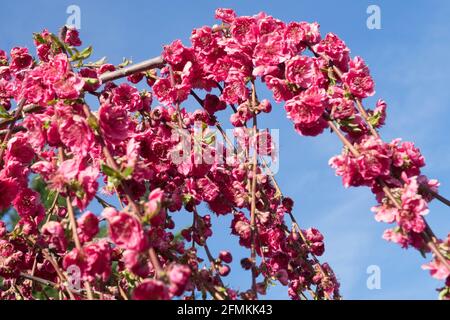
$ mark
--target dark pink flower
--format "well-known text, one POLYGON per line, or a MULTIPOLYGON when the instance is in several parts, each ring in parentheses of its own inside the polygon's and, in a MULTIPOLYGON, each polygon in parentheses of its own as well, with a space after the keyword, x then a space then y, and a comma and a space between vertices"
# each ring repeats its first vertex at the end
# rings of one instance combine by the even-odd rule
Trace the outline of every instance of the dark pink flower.
POLYGON ((58 252, 65 252, 67 248, 67 241, 65 237, 64 229, 59 222, 53 221, 48 221, 42 228, 41 232, 44 240, 47 244, 49 248, 57 251, 58 252))
POLYGON ((102 133, 107 141, 115 145, 127 140, 129 136, 132 125, 126 110, 123 108, 115 106, 110 103, 106 102, 100 106, 99 113, 99 122, 102 133))
POLYGON ((191 275, 191 270, 188 266, 184 265, 174 265, 169 272, 168 277, 169 275, 170 285, 169 290, 172 295, 177 296, 181 296, 184 292, 188 283, 189 279, 191 275))
POLYGON ((149 194, 148 201, 145 205, 145 210, 147 218, 148 217, 153 217, 157 216, 162 208, 162 204, 164 197, 164 191, 159 188, 158 188, 156 189, 155 189, 149 194))
POLYGON ((264 78, 267 86, 273 93, 275 101, 280 102, 289 100, 294 96, 292 91, 288 88, 287 81, 271 76, 267 76, 264 78))
POLYGON ((82 45, 82 43, 79 37, 79 32, 77 29, 73 28, 68 28, 66 34, 64 41, 66 43, 71 46, 77 47, 82 45))
POLYGON ((325 90, 316 87, 312 87, 301 93, 301 94, 286 102, 285 108, 287 112, 288 118, 292 120, 294 124, 307 125, 312 124, 316 122, 321 119, 325 110, 327 103, 327 96, 325 90))
POLYGON ((39 223, 42 220, 45 214, 45 210, 42 204, 41 205, 40 197, 39 193, 28 188, 26 188, 19 193, 16 197, 12 203, 14 207, 18 213, 20 217, 25 218, 36 218, 39 223))
POLYGON ((162 282, 158 280, 149 279, 144 281, 136 287, 133 293, 133 300, 169 300, 170 296, 168 287, 162 282))
POLYGON ((35 156, 35 152, 27 141, 28 139, 23 135, 18 134, 9 140, 7 147, 6 158, 6 162, 13 161, 17 161, 24 165, 29 165, 35 156))
POLYGON ((11 206, 12 201, 16 198, 18 191, 18 187, 17 182, 16 182, 11 178, 2 178, 0 175, 0 211, 3 211, 11 206))
POLYGON ((83 253, 79 252, 77 248, 72 249, 69 253, 64 256, 63 263, 63 268, 67 270, 74 267, 78 267, 81 273, 82 279, 91 282, 98 276, 104 281, 107 281, 111 273, 111 259, 112 251, 110 245, 104 240, 94 243, 93 243, 83 248, 83 253))
POLYGON ((374 95, 374 82, 371 76, 370 77, 370 72, 364 61, 359 57, 355 57, 350 63, 350 68, 348 72, 344 74, 342 78, 343 82, 347 85, 351 92, 355 97, 363 99, 368 97, 374 95))
POLYGON ((112 90, 112 100, 111 98, 112 103, 130 112, 138 111, 143 108, 143 103, 139 91, 135 88, 125 83, 117 87, 112 90))
POLYGON ((62 143, 72 150, 76 154, 82 156, 86 156, 92 149, 94 144, 95 138, 94 134, 91 129, 85 118, 83 118, 77 115, 74 115, 71 117, 64 118, 59 128, 59 133, 62 143))
POLYGON ((233 259, 232 260, 232 256, 230 252, 226 251, 221 251, 219 255, 219 259, 220 259, 224 262, 229 264, 230 263, 231 263, 233 259))
POLYGON ((1 239, 7 234, 7 230, 6 226, 4 222, 0 220, 0 239, 1 239))
POLYGON ((241 16, 243 17, 238 17, 233 20, 231 24, 230 31, 233 37, 240 45, 245 46, 251 46, 255 44, 257 40, 258 34, 258 27, 256 23, 256 18, 247 16, 241 16))
POLYGON ((210 94, 207 94, 204 101, 203 105, 205 109, 208 113, 212 115, 216 112, 227 109, 226 108, 226 104, 225 102, 220 100, 218 96, 210 94))
POLYGON ((92 92, 96 91, 101 85, 102 84, 99 78, 96 70, 89 68, 84 68, 80 70, 79 74, 83 79, 84 83, 84 87, 83 89, 87 91, 92 92))
POLYGON ((269 35, 264 35, 258 42, 255 48, 253 56, 253 62, 256 68, 253 72, 253 75, 258 76, 263 76, 272 72, 277 69, 279 64, 289 59, 293 54, 288 50, 283 41, 281 35, 275 34, 276 35, 271 34, 269 35))
POLYGON ((147 242, 143 232, 142 226, 140 222, 134 217, 124 212, 120 212, 112 208, 105 208, 102 214, 103 217, 106 218, 109 224, 109 234, 112 240, 115 244, 121 248, 126 249, 138 251, 144 250, 147 246, 147 242))
POLYGON ((11 55, 10 70, 14 73, 16 73, 25 69, 30 69, 33 65, 33 59, 31 55, 29 53, 27 48, 22 48, 16 47, 11 50, 10 55, 11 55))
POLYGON ((318 44, 314 46, 315 51, 319 54, 323 54, 327 57, 344 72, 348 70, 348 64, 350 60, 349 52, 350 51, 344 42, 336 35, 332 33, 328 33, 325 38, 321 40, 318 44))
POLYGON ((96 215, 89 211, 87 211, 77 220, 77 224, 78 228, 77 231, 82 242, 88 242, 90 241, 98 234, 99 230, 99 220, 96 215))
POLYGON ((284 36, 286 41, 294 45, 298 48, 302 48, 303 44, 313 45, 317 44, 321 39, 320 31, 320 27, 318 23, 314 22, 315 23, 299 22, 301 23, 292 22, 287 25, 284 36))
POLYGON ((324 78, 320 71, 316 66, 316 63, 314 59, 306 56, 296 56, 286 62, 286 78, 290 83, 295 84, 303 88, 309 88, 314 85, 319 85, 321 81, 324 81, 324 78))
POLYGON ((236 81, 231 83, 230 83, 225 86, 222 96, 222 100, 229 104, 238 104, 242 102, 247 100, 249 95, 249 91, 244 82, 240 81, 236 81))
POLYGON ((126 268, 138 276, 145 278, 149 276, 154 269, 147 255, 144 254, 137 251, 131 250, 124 250, 121 261, 123 262, 126 268))
POLYGON ((237 16, 234 10, 225 8, 217 8, 215 12, 215 18, 224 22, 225 23, 232 23, 237 16))

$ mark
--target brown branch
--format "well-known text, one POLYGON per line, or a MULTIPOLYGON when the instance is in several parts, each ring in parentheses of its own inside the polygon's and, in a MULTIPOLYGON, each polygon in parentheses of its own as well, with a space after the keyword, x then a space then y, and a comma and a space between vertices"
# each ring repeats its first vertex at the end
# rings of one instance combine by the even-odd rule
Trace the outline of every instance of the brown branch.
POLYGON ((144 72, 149 70, 163 67, 165 64, 164 59, 160 56, 123 68, 112 72, 103 73, 100 77, 101 82, 104 83, 126 77, 137 73, 144 72))
MULTIPOLYGON (((84 255, 84 251, 80 241, 77 229, 77 222, 75 216, 74 209, 72 205, 72 201, 70 197, 68 195, 66 198, 66 202, 69 219, 70 224, 72 232, 72 236, 77 250, 78 250, 79 254, 84 255)), ((87 295, 89 300, 94 300, 94 296, 92 291, 92 287, 88 281, 84 282, 85 289, 86 287, 87 295)), ((63 162, 65 158, 64 151, 62 147, 58 148, 59 154, 59 159, 62 163, 63 162)))
POLYGON ((252 106, 254 111, 253 120, 253 133, 255 141, 254 142, 254 151, 252 165, 252 172, 251 195, 251 209, 250 211, 251 215, 250 219, 251 229, 251 250, 252 272, 252 291, 256 300, 258 296, 257 291, 256 280, 257 276, 256 261, 256 245, 255 241, 256 233, 256 198, 257 176, 258 160, 257 140, 258 130, 256 108, 256 90, 254 82, 252 82, 252 106))
POLYGON ((7 144, 11 136, 12 136, 15 125, 15 124, 20 117, 24 107, 26 100, 22 99, 19 103, 15 112, 15 114, 13 118, 9 124, 9 127, 6 133, 1 146, 0 147, 0 166, 3 166, 3 158, 5 150, 6 150, 7 144))

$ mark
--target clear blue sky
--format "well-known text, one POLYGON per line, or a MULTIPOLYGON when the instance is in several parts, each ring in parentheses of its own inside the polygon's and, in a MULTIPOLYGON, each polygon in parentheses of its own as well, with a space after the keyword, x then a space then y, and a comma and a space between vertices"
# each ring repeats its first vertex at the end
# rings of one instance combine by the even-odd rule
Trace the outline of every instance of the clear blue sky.
MULTIPOLYGON (((214 24, 214 10, 218 7, 233 7, 241 16, 264 11, 285 21, 319 21, 323 33, 331 31, 342 37, 355 55, 361 55, 369 65, 377 84, 377 96, 385 99, 389 105, 388 124, 382 133, 386 141, 398 137, 416 142, 426 157, 428 165, 425 173, 442 181, 441 193, 450 196, 450 150, 448 125, 450 121, 446 112, 450 104, 450 92, 448 88, 450 36, 450 1, 349 1, 298 1, 155 1, 86 1, 82 0, 36 1, 3 1, 0 13, 0 48, 8 49, 16 45, 31 46, 31 33, 47 28, 54 32, 67 21, 66 8, 73 3, 81 7, 82 37, 84 43, 94 45, 95 57, 107 56, 112 63, 119 63, 123 57, 133 58, 135 62, 159 55, 162 45, 179 38, 186 42, 193 27, 214 24), (366 9, 370 3, 381 7, 382 30, 369 30, 366 26, 366 9)), ((303 227, 316 226, 325 234, 327 251, 324 259, 330 262, 342 283, 342 292, 345 298, 362 299, 434 299, 438 295, 433 290, 441 284, 419 268, 425 261, 413 250, 406 251, 381 239, 385 225, 375 222, 369 208, 375 203, 368 189, 344 189, 327 164, 330 157, 340 152, 339 141, 329 133, 315 139, 301 137, 294 133, 280 105, 271 115, 264 118, 262 125, 271 128, 279 128, 281 139, 281 168, 278 177, 284 193, 296 199, 295 213, 303 227), (368 290, 366 286, 366 268, 371 265, 381 266, 381 290, 368 290)), ((429 219, 430 224, 441 237, 450 229, 450 210, 434 202, 429 219)), ((220 222, 221 228, 211 246, 214 251, 230 247, 236 248, 236 240, 229 235, 229 220, 220 222)), ((248 275, 238 271, 229 281, 236 286, 245 289, 249 284, 248 275)), ((286 298, 285 289, 274 287, 267 297, 277 299, 286 298)))

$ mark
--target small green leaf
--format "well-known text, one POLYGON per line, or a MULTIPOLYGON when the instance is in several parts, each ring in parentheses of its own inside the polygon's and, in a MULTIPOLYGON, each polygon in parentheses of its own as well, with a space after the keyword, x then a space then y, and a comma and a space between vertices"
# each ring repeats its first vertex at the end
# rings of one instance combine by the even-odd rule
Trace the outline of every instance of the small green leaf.
POLYGON ((93 51, 93 50, 92 46, 90 46, 79 52, 77 52, 71 57, 71 61, 82 61, 88 59, 91 55, 93 51))
POLYGON ((34 33, 33 36, 34 40, 38 43, 41 44, 45 44, 46 42, 44 38, 43 38, 41 34, 37 33, 34 33))
POLYGON ((124 169, 121 174, 123 178, 128 178, 133 174, 134 168, 132 167, 128 167, 124 169))
POLYGON ((123 62, 117 66, 120 68, 123 68, 133 63, 132 60, 125 58, 123 58, 123 62))
POLYGON ((121 177, 121 174, 112 168, 106 165, 107 164, 102 164, 101 167, 102 172, 108 176, 108 177, 119 178, 121 177))
POLYGON ((0 118, 7 119, 11 119, 12 117, 5 108, 4 106, 0 105, 0 118))

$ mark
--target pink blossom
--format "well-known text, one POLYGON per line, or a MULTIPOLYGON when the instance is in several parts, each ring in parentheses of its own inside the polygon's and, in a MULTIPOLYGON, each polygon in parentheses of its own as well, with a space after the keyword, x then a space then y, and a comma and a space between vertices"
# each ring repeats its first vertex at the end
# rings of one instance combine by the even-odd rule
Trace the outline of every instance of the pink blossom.
POLYGON ((401 197, 402 203, 402 210, 399 215, 397 219, 399 224, 406 232, 411 230, 417 233, 420 233, 425 230, 426 226, 425 222, 421 216, 427 215, 429 211, 427 202, 423 198, 419 193, 419 186, 417 180, 417 176, 412 178, 408 179, 404 187, 403 192, 401 197))
MULTIPOLYGON (((430 263, 422 265, 422 269, 425 270, 429 270, 432 277, 439 280, 444 280, 448 277, 450 276, 450 270, 438 259, 433 259, 430 263)), ((449 260, 446 261, 449 262, 449 260)))
POLYGON ((273 34, 262 36, 255 48, 253 62, 256 68, 252 75, 262 76, 271 73, 272 70, 277 69, 279 64, 289 59, 292 55, 283 43, 281 35, 273 34))
POLYGON ((220 100, 216 95, 207 94, 204 101, 203 105, 206 111, 212 115, 216 112, 227 109, 226 108, 226 104, 225 102, 220 100))
POLYGON ((95 139, 94 135, 85 118, 79 117, 81 116, 73 115, 75 116, 64 119, 60 126, 59 131, 61 141, 67 146, 75 153, 81 156, 86 156, 92 149, 95 139))
POLYGON ((348 64, 350 60, 349 53, 350 51, 344 42, 336 35, 332 33, 328 33, 325 38, 321 40, 318 44, 314 46, 315 51, 319 54, 323 54, 327 57, 331 59, 332 62, 336 65, 343 71, 348 71, 348 64))
POLYGON ((49 248, 57 251, 58 252, 65 252, 67 248, 67 241, 65 237, 64 229, 59 222, 53 221, 48 221, 42 228, 42 234, 44 241, 48 244, 49 248))
POLYGON ((211 27, 204 26, 204 27, 193 30, 191 36, 191 41, 194 49, 198 52, 205 55, 213 54, 214 52, 218 50, 217 37, 213 33, 211 27))
POLYGON ((225 87, 222 95, 222 99, 229 104, 238 104, 242 102, 247 100, 249 96, 249 91, 244 82, 240 81, 236 81, 226 85, 226 87, 225 87))
POLYGON ((69 269, 70 267, 77 266, 80 270, 83 279, 92 282, 99 275, 103 281, 107 281, 111 273, 111 249, 108 243, 104 240, 84 246, 82 254, 77 248, 75 248, 64 256, 63 262, 63 266, 65 270, 69 269))
POLYGON ((130 112, 138 111, 143 108, 143 103, 138 90, 135 88, 125 83, 112 90, 112 97, 111 102, 117 106, 121 107, 130 112))
POLYGON ((98 189, 98 181, 97 181, 99 174, 99 170, 97 167, 89 166, 79 172, 77 180, 81 188, 81 195, 77 193, 77 197, 74 200, 75 205, 82 210, 86 208, 92 200, 96 194, 98 189))
POLYGON ((143 282, 136 287, 133 293, 133 300, 170 300, 169 290, 167 286, 162 282, 158 280, 148 279, 143 282))
POLYGON ((327 103, 327 96, 325 91, 316 87, 312 87, 303 92, 292 99, 286 102, 285 108, 289 119, 291 119, 295 124, 304 125, 308 125, 316 123, 322 116, 325 110, 327 103))
POLYGON ((148 256, 144 254, 137 251, 131 250, 125 250, 122 256, 122 260, 126 268, 135 274, 141 277, 145 278, 149 276, 154 269, 153 266, 148 258, 148 256))
POLYGON ((127 114, 127 111, 121 107, 115 106, 110 103, 106 102, 100 106, 99 113, 99 122, 102 133, 107 141, 113 144, 118 144, 125 140, 129 137, 130 131, 132 127, 132 124, 127 114))
POLYGON ((245 46, 251 46, 255 44, 257 40, 258 32, 258 28, 256 23, 256 19, 254 17, 242 16, 243 17, 238 17, 234 19, 234 20, 231 24, 230 31, 233 37, 240 45, 245 46))
POLYGON ((77 99, 80 95, 85 85, 85 83, 83 79, 75 75, 72 75, 62 81, 56 82, 53 86, 55 92, 59 98, 73 100, 77 99))
POLYGON ((364 61, 359 57, 355 57, 350 63, 350 68, 348 72, 344 74, 342 78, 343 82, 347 85, 350 91, 355 97, 360 98, 366 98, 370 96, 374 95, 374 82, 370 75, 370 72, 364 61))
POLYGON ((190 92, 190 88, 183 86, 179 85, 175 87, 172 86, 169 79, 165 78, 159 78, 153 86, 153 91, 157 99, 164 105, 169 106, 177 102, 182 102, 188 98, 190 92))
POLYGON ((25 69, 29 69, 32 67, 33 63, 33 59, 31 55, 29 53, 27 48, 23 48, 17 47, 11 50, 10 55, 11 55, 10 70, 14 73, 16 73, 25 69))
POLYGON ((168 45, 164 47, 163 56, 164 60, 169 63, 178 70, 182 69, 186 63, 188 61, 193 59, 193 54, 192 50, 184 46, 180 40, 177 40, 168 45))
POLYGON ((27 188, 18 193, 18 194, 12 203, 14 207, 17 211, 20 217, 25 218, 32 218, 32 219, 36 218, 36 222, 41 222, 45 214, 45 210, 42 204, 41 205, 40 197, 39 193, 28 188, 27 188))
POLYGON ((16 198, 18 186, 16 182, 11 178, 2 178, 0 175, 0 211, 3 211, 9 208, 14 198, 16 198))
POLYGON ((7 229, 5 224, 4 222, 0 220, 0 239, 4 238, 7 233, 7 229))
POLYGON ((381 99, 379 99, 376 104, 376 105, 375 109, 371 112, 371 116, 372 124, 375 128, 380 128, 385 125, 386 118, 387 116, 386 112, 387 108, 387 105, 385 101, 381 99))
POLYGON ((292 22, 288 24, 284 35, 286 40, 291 43, 297 47, 302 48, 303 44, 314 45, 318 43, 321 39, 320 31, 320 27, 318 23, 314 22, 315 23, 299 22, 301 23, 292 22))
POLYGON ((35 153, 28 142, 26 136, 18 134, 9 140, 7 147, 6 157, 6 161, 17 161, 24 165, 28 165, 32 161, 35 156, 35 153))
POLYGON ((162 209, 162 204, 164 196, 164 191, 159 188, 153 190, 152 191, 149 195, 148 200, 148 201, 145 206, 146 216, 149 217, 154 217, 159 214, 161 209, 162 209))
POLYGON ((211 202, 215 200, 219 194, 220 191, 217 185, 209 179, 205 178, 202 178, 197 181, 197 185, 201 194, 201 196, 205 202, 211 202))
POLYGON ((409 176, 415 176, 420 174, 420 168, 425 167, 425 159, 418 148, 414 144, 410 142, 403 142, 399 139, 390 142, 393 149, 393 165, 399 168, 403 171, 409 176))
POLYGON ((390 158, 391 154, 388 145, 377 139, 373 137, 369 137, 362 142, 359 146, 359 149, 362 155, 356 159, 360 173, 363 178, 368 181, 377 177, 382 176, 388 176, 390 172, 390 166, 391 162, 390 158))
POLYGON ((73 28, 68 28, 66 34, 64 41, 66 43, 71 46, 77 47, 82 45, 82 43, 79 37, 79 33, 77 29, 73 28))
POLYGON ((396 220, 399 213, 398 214, 398 209, 394 208, 396 207, 377 206, 372 208, 372 211, 376 213, 375 218, 376 221, 379 222, 392 223, 396 220))
POLYGON ((215 18, 219 20, 221 20, 225 23, 232 23, 237 16, 234 10, 225 8, 220 8, 215 10, 215 18))
POLYGON ((296 56, 286 62, 286 79, 290 82, 299 86, 303 88, 309 88, 314 85, 319 85, 324 79, 318 68, 316 67, 316 63, 314 59, 306 56, 296 56))
POLYGON ((181 296, 184 292, 188 283, 189 279, 191 275, 191 271, 189 267, 184 265, 174 265, 169 272, 168 277, 169 275, 170 285, 169 290, 172 295, 177 296, 181 296))
POLYGON ((82 242, 88 242, 90 241, 98 234, 99 230, 99 221, 96 215, 89 211, 86 211, 77 221, 77 227, 78 225, 77 231, 82 242))
POLYGON ((79 75, 83 78, 84 84, 84 85, 83 89, 90 92, 94 92, 98 89, 99 89, 102 83, 101 82, 98 76, 98 74, 96 70, 89 68, 84 68, 80 70, 79 75))
POLYGON ((286 101, 290 99, 294 96, 292 92, 289 88, 286 81, 272 76, 266 76, 265 79, 266 84, 269 89, 273 92, 274 98, 276 102, 286 101))
POLYGON ((147 242, 144 235, 141 224, 137 219, 130 215, 124 212, 120 212, 112 208, 107 208, 103 210, 102 216, 108 221, 109 225, 109 234, 112 240, 115 244, 121 248, 126 249, 138 251, 144 250, 147 246, 147 242))

